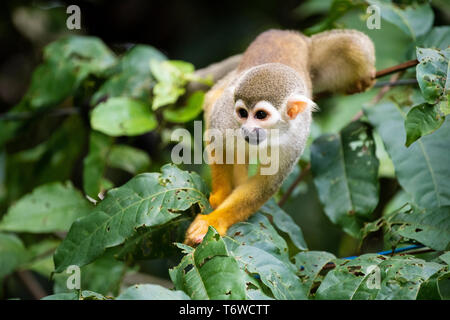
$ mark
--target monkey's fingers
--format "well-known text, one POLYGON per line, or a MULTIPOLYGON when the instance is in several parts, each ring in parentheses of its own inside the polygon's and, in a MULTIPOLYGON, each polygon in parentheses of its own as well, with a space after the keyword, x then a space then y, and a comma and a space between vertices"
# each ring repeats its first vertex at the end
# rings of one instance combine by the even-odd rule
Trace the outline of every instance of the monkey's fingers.
POLYGON ((221 236, 225 235, 228 228, 228 224, 224 223, 225 221, 219 216, 218 211, 214 211, 207 215, 198 214, 194 220, 189 227, 186 233, 185 242, 183 243, 193 246, 200 244, 208 231, 209 226, 213 226, 221 236))
POLYGON ((355 82, 354 86, 348 89, 347 92, 348 94, 352 94, 356 93, 363 92, 373 86, 375 82, 375 78, 371 77, 365 77, 367 78, 363 78, 355 82))
POLYGON ((191 224, 186 233, 186 235, 184 243, 191 246, 195 246, 201 243, 204 237, 208 230, 209 224, 207 220, 201 217, 203 216, 199 215, 198 215, 194 221, 191 224))

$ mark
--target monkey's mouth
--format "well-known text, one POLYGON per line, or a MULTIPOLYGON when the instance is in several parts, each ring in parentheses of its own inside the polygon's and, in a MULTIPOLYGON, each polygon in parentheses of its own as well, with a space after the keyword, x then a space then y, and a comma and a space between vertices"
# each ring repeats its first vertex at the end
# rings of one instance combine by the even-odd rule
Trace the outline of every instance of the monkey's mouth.
POLYGON ((266 134, 264 130, 262 129, 257 128, 251 131, 251 132, 246 129, 244 129, 242 130, 242 134, 246 142, 252 145, 258 145, 263 141, 266 139, 266 134))

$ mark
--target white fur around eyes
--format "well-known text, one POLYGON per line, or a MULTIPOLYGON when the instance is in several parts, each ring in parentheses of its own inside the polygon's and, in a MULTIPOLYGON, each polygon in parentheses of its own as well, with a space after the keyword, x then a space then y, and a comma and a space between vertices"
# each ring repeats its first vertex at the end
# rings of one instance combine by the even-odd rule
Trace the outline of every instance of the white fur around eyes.
POLYGON ((270 102, 266 101, 262 100, 264 101, 259 101, 254 107, 252 111, 253 111, 253 113, 257 112, 259 110, 263 110, 270 114, 270 118, 266 120, 263 121, 268 125, 274 124, 280 120, 281 116, 278 109, 275 108, 270 102))
POLYGON ((246 107, 244 103, 241 99, 240 99, 236 101, 235 105, 235 109, 242 107, 244 108, 246 107))

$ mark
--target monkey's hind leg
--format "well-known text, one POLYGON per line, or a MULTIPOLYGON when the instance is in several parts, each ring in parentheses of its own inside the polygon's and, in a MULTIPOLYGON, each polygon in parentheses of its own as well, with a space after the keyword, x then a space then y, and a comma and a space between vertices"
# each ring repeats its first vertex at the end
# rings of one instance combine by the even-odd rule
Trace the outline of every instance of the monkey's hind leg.
POLYGON ((189 245, 195 245, 200 243, 207 231, 209 226, 213 226, 221 236, 224 236, 230 226, 238 222, 245 220, 256 211, 271 197, 275 190, 279 187, 279 183, 276 183, 271 176, 265 176, 257 175, 247 179, 243 183, 236 187, 233 191, 221 204, 221 205, 208 215, 199 214, 188 229, 186 237, 185 243, 189 245))

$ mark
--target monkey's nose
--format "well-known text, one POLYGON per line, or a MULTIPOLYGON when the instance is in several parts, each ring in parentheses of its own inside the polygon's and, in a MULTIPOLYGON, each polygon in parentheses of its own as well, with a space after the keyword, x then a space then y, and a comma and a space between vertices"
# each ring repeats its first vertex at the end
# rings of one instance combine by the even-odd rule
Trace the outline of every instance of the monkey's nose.
POLYGON ((251 130, 245 129, 247 128, 242 128, 242 133, 244 137, 248 144, 257 145, 261 142, 265 140, 266 136, 265 130, 261 128, 254 128, 251 130))

